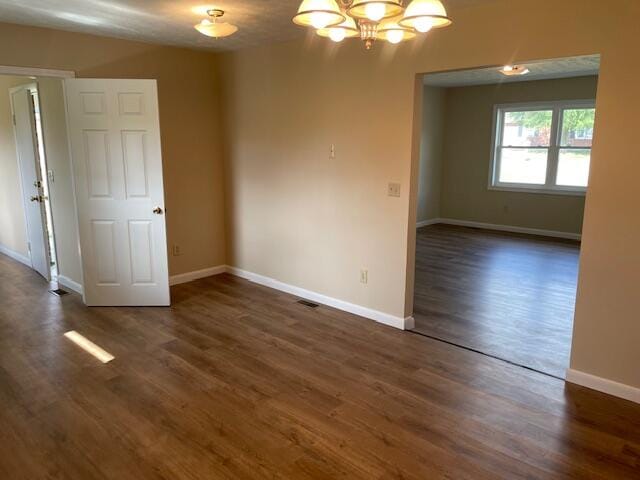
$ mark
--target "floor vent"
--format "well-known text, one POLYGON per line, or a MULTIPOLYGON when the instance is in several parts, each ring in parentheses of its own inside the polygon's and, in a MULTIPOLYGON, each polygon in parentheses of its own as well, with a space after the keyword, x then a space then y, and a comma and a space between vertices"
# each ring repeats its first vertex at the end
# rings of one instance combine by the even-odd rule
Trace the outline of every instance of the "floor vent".
POLYGON ((314 303, 306 300, 298 300, 297 303, 311 308, 315 308, 319 307, 319 304, 314 303))
POLYGON ((57 289, 48 291, 54 295, 59 296, 59 297, 62 296, 69 294, 70 293, 60 288, 57 289))

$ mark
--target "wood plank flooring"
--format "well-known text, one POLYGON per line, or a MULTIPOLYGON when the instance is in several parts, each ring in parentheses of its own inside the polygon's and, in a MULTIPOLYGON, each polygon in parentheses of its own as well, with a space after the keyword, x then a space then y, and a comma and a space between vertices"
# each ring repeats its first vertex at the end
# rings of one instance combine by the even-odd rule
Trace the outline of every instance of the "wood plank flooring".
POLYGON ((322 306, 314 310, 296 303, 296 298, 225 274, 172 288, 172 308, 86 308, 76 294, 59 298, 49 294, 36 273, 0 254, 0 478, 9 480, 284 479, 640 479, 640 406, 464 350, 322 306), (112 363, 102 364, 62 336, 72 328, 116 356, 112 363))
POLYGON ((501 358, 563 378, 569 362, 578 271, 579 243, 575 242, 446 225, 433 225, 418 229, 417 238, 414 312, 416 331, 501 358))

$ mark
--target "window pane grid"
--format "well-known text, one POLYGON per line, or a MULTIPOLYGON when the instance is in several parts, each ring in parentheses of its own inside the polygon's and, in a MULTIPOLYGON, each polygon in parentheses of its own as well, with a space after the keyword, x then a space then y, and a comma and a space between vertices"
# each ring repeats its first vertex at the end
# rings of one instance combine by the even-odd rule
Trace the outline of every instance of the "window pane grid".
POLYGON ((505 186, 511 188, 561 192, 584 192, 587 186, 595 110, 592 104, 584 102, 556 102, 551 104, 540 104, 496 109, 496 142, 492 164, 491 184, 495 187, 505 186))

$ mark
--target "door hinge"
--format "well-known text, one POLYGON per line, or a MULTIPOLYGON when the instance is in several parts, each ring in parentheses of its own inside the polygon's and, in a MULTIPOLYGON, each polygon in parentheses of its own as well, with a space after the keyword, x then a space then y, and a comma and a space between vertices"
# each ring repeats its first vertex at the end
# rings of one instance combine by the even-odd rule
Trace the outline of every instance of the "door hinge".
POLYGON ((31 243, 29 242, 27 243, 28 249, 28 251, 31 252, 31 243))
POLYGON ((12 119, 14 127, 16 125, 17 125, 16 121, 16 117, 15 114, 12 114, 12 119))

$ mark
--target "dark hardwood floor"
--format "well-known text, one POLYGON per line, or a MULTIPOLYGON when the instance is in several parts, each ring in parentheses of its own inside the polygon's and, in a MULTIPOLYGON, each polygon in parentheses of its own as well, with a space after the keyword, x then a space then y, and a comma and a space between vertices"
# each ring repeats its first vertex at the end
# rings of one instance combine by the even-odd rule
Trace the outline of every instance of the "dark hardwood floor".
POLYGON ((416 331, 501 358, 563 378, 569 361, 578 273, 579 243, 575 242, 446 225, 433 225, 418 229, 417 238, 414 312, 416 331))
POLYGON ((640 478, 640 406, 411 333, 403 332, 323 306, 313 309, 297 304, 294 297, 224 274, 172 288, 172 308, 85 308, 77 295, 54 297, 36 274, 0 254, 0 478, 10 480, 64 479, 68 480, 233 479, 627 479, 640 478), (116 356, 112 363, 102 364, 63 337, 72 328, 116 356))

